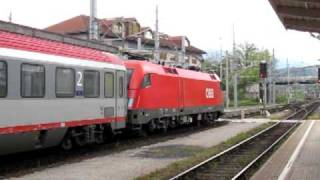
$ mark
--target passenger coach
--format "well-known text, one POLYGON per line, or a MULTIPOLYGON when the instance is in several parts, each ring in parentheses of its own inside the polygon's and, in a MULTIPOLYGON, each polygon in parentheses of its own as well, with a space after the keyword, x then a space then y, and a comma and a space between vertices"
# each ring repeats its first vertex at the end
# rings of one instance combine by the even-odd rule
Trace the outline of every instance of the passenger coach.
POLYGON ((93 142, 101 143, 111 132, 126 128, 127 98, 125 68, 121 59, 113 55, 95 50, 31 37, 17 34, 0 31, 0 155, 17 152, 54 146, 61 144, 63 148, 70 149, 74 143, 80 146, 93 142))

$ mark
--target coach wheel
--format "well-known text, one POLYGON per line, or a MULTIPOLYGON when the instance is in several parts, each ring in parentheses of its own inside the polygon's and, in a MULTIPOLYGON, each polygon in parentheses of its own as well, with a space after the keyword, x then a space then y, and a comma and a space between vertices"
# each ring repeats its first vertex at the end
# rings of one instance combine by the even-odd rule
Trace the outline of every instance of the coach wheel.
POLYGON ((102 133, 97 133, 95 136, 95 141, 97 144, 101 144, 104 143, 104 134, 102 133))
POLYGON ((67 151, 72 149, 73 147, 73 143, 71 138, 68 134, 67 136, 65 136, 61 144, 61 147, 62 149, 67 151))

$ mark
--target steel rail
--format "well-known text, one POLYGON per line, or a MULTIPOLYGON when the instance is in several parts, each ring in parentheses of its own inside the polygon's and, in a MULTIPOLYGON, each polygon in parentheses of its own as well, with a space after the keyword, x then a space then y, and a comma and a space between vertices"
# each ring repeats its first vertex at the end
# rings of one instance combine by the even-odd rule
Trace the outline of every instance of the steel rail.
POLYGON ((290 115, 286 118, 287 120, 291 119, 295 119, 295 117, 298 117, 301 112, 302 116, 300 119, 301 119, 301 120, 306 118, 308 116, 318 107, 320 103, 319 101, 314 101, 316 102, 312 102, 306 105, 306 107, 302 108, 291 115, 290 115))
POLYGON ((170 180, 174 180, 179 179, 186 175, 187 174, 208 163, 232 151, 244 144, 248 142, 266 132, 279 125, 282 122, 277 122, 277 123, 263 130, 248 138, 229 148, 220 153, 217 154, 198 164, 186 170, 171 178, 170 179, 170 180))
POLYGON ((231 179, 234 180, 235 180, 240 178, 246 175, 244 174, 251 168, 269 152, 281 141, 299 124, 297 123, 296 123, 288 130, 272 144, 263 152, 258 156, 251 162, 245 167, 237 174, 231 179))

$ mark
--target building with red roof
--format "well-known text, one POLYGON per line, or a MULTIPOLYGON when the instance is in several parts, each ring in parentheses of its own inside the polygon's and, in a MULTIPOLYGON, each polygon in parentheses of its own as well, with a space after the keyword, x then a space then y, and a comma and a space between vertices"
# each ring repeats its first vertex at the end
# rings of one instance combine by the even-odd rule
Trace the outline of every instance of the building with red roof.
MULTIPOLYGON (((120 47, 122 51, 142 55, 153 59, 153 55, 155 43, 154 38, 154 31, 148 27, 142 27, 135 17, 128 18, 122 17, 113 18, 97 19, 99 27, 100 41, 106 44, 120 47)), ((206 52, 191 45, 190 40, 184 36, 171 36, 164 34, 160 34, 160 60, 167 64, 172 64, 184 66, 193 66, 200 67, 203 56, 206 52)), ((85 15, 80 15, 75 17, 74 17, 45 28, 44 30, 51 32, 58 33, 84 39, 89 39, 89 25, 90 17, 85 15)))

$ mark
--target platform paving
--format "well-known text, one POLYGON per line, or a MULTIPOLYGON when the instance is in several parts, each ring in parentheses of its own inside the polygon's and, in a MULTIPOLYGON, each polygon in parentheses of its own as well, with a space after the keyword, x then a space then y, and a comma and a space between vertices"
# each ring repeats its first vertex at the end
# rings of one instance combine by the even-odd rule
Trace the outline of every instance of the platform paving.
POLYGON ((263 122, 231 122, 226 125, 196 133, 187 136, 174 139, 134 149, 127 150, 117 153, 85 160, 78 162, 67 164, 38 171, 19 177, 11 179, 36 180, 44 180, 42 179, 51 180, 55 179, 72 180, 86 180, 88 179, 95 180, 116 179, 114 180, 131 179, 149 173, 159 168, 163 168, 173 162, 181 159, 186 158, 192 154, 185 153, 186 148, 189 152, 216 145, 242 132, 247 131, 260 125, 263 122))

